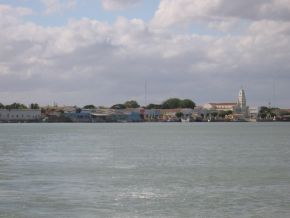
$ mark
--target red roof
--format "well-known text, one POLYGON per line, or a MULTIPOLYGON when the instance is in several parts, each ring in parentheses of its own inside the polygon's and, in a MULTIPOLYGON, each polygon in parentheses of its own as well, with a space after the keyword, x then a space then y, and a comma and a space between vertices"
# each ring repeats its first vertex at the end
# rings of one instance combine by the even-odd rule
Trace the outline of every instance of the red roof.
POLYGON ((224 105, 233 106, 237 104, 238 103, 208 103, 215 106, 216 105, 224 105))

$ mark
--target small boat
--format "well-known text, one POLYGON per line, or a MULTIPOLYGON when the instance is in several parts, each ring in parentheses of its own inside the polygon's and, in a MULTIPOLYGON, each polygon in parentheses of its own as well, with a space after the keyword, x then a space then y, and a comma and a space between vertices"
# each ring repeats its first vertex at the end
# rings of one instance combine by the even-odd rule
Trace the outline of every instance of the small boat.
POLYGON ((181 122, 190 122, 190 120, 191 122, 190 117, 186 117, 188 118, 181 118, 181 122))

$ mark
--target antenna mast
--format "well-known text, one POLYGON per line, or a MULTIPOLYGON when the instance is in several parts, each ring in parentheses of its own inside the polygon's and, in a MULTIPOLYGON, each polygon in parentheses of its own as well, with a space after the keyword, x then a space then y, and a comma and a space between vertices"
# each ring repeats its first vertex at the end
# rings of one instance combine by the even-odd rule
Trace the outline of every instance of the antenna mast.
POLYGON ((145 93, 145 106, 147 106, 147 80, 145 80, 144 93, 145 91, 144 95, 145 93))
POLYGON ((273 94, 272 92, 273 98, 272 107, 275 108, 276 106, 276 88, 275 79, 273 79, 273 94))

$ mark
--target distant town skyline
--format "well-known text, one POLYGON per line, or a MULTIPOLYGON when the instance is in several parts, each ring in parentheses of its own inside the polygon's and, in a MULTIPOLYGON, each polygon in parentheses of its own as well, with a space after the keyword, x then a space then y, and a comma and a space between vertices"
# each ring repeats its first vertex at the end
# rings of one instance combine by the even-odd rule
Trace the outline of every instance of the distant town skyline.
POLYGON ((95 1, 87 0, 0 0, 0 46, 0 102, 6 104, 17 102, 28 104, 36 102, 42 105, 57 103, 61 105, 85 105, 89 104, 108 106, 128 100, 136 100, 141 105, 152 103, 160 103, 169 97, 188 98, 200 105, 210 102, 227 102, 236 101, 238 92, 241 87, 245 88, 248 106, 270 105, 290 109, 290 0, 245 0, 241 1, 221 0, 106 0, 95 1))

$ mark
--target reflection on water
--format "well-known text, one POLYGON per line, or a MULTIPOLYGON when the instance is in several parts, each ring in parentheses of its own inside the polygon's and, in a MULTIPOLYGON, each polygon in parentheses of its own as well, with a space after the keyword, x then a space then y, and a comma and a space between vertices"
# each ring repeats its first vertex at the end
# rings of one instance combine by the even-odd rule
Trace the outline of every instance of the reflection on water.
POLYGON ((285 123, 162 123, 146 124, 0 124, 0 217, 131 217, 290 217, 290 125, 285 123))

